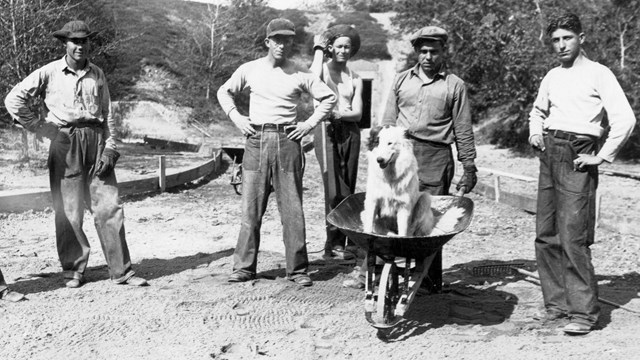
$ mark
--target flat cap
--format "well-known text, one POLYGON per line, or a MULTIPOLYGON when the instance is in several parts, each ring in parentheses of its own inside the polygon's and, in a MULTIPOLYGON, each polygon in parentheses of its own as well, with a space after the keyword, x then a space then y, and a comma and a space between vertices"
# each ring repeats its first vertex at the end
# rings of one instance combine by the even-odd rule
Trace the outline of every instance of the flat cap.
POLYGON ((295 36, 295 26, 290 20, 283 18, 277 18, 272 20, 271 20, 267 26, 267 37, 278 35, 295 36))
POLYGON ((439 27, 435 26, 427 26, 420 29, 413 34, 410 39, 411 44, 415 46, 416 42, 420 40, 433 40, 440 41, 445 44, 448 38, 448 34, 447 31, 439 27))
POLYGON ((89 27, 84 21, 76 20, 68 22, 59 30, 53 32, 53 36, 59 39, 79 39, 90 38, 96 35, 98 33, 90 31, 89 27))

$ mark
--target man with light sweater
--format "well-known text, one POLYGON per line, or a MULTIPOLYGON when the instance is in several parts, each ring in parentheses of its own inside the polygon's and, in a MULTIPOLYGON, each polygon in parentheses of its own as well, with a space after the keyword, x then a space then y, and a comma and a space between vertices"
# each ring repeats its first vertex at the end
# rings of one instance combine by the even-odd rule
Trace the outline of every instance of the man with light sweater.
POLYGON ((254 279, 256 275, 258 253, 260 242, 260 228, 270 192, 274 190, 283 226, 287 278, 299 285, 311 286, 312 282, 307 273, 308 263, 306 244, 305 223, 302 205, 302 183, 304 156, 300 141, 326 116, 330 113, 336 101, 336 97, 329 87, 305 68, 288 59, 292 49, 295 32, 294 24, 285 18, 273 19, 268 25, 265 43, 269 51, 266 56, 241 65, 219 89, 217 95, 220 104, 225 112, 246 137, 243 166, 242 217, 240 232, 234 254, 233 273, 228 277, 228 282, 242 282, 254 279), (297 107, 302 92, 308 92, 319 104, 312 115, 305 121, 296 123, 297 107), (249 117, 239 113, 235 104, 236 97, 245 89, 250 90, 249 117))
POLYGON ((538 191, 535 247, 537 264, 543 293, 545 312, 540 318, 546 323, 568 318, 568 323, 563 329, 567 334, 576 335, 589 333, 595 327, 599 314, 597 281, 591 259, 590 245, 594 242, 596 190, 598 182, 598 166, 604 162, 612 162, 620 149, 632 132, 636 119, 623 91, 612 72, 606 67, 587 58, 581 49, 585 38, 579 18, 573 14, 564 14, 551 21, 546 31, 561 64, 548 72, 541 82, 539 92, 530 115, 530 144, 540 151, 540 169, 538 191), (606 113, 610 129, 602 142, 604 131, 602 122, 606 113))

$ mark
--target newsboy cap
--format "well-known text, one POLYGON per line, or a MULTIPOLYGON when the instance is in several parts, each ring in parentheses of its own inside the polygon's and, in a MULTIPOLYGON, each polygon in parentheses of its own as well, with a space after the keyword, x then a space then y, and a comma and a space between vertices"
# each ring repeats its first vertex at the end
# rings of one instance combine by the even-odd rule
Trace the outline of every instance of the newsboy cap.
POLYGON ((350 38, 351 42, 351 49, 350 56, 353 57, 358 51, 360 47, 361 43, 359 34, 353 25, 339 24, 340 25, 335 25, 328 28, 323 35, 327 39, 330 44, 339 37, 346 37, 350 38))
POLYGON ((420 29, 413 34, 410 39, 411 45, 415 46, 419 40, 433 40, 440 41, 444 44, 448 40, 448 35, 447 31, 439 27, 435 26, 427 26, 420 29))
POLYGON ((90 38, 96 35, 98 32, 91 32, 87 24, 83 21, 77 20, 73 20, 65 24, 62 29, 55 31, 52 35, 57 38, 62 40, 65 39, 79 39, 90 38))
POLYGON ((295 36, 295 27, 293 23, 289 20, 284 18, 278 18, 271 20, 267 26, 267 38, 276 35, 280 35, 295 36))

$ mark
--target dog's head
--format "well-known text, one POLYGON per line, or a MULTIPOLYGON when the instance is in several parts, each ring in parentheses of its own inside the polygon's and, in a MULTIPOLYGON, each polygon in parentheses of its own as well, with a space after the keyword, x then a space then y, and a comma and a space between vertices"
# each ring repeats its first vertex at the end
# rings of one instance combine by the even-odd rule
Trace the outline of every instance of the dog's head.
POLYGON ((406 148, 410 143, 407 137, 407 130, 401 127, 391 126, 373 128, 370 132, 368 143, 368 147, 371 152, 370 156, 374 157, 381 168, 385 168, 396 159, 402 148, 406 148))

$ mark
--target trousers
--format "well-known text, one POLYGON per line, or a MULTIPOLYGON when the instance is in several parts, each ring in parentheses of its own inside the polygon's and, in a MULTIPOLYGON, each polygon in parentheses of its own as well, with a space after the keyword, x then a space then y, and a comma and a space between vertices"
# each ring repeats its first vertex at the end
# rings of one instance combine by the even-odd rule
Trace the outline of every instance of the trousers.
MULTIPOLYGON (((448 195, 454 174, 455 167, 451 147, 448 145, 429 142, 414 139, 412 140, 414 153, 418 162, 419 191, 425 191, 433 195, 448 195)), ((436 254, 425 278, 421 286, 428 290, 431 293, 439 293, 442 289, 442 248, 436 254)))
MULTIPOLYGON (((323 121, 314 131, 314 149, 322 172, 325 196, 325 211, 326 215, 348 196, 355 192, 361 139, 360 130, 357 123, 336 121, 331 122, 323 121), (326 165, 324 151, 328 151, 327 158, 328 162, 326 165), (327 167, 331 167, 333 176, 331 178, 327 167), (324 144, 322 133, 324 127, 325 133, 324 144)), ((325 252, 329 252, 336 246, 347 246, 347 237, 334 226, 326 222, 326 233, 325 252)))
POLYGON ((544 135, 545 151, 540 153, 540 168, 537 205, 535 251, 545 307, 549 311, 563 312, 568 314, 572 321, 595 325, 599 316, 598 293, 597 281, 591 259, 590 246, 594 243, 596 193, 598 182, 598 166, 589 166, 583 171, 574 170, 573 160, 580 154, 594 154, 598 148, 595 139, 582 136, 572 140, 565 140, 544 135))
POLYGON ((234 261, 233 270, 256 274, 260 242, 260 229, 270 193, 275 192, 278 207, 283 227, 283 239, 285 247, 286 269, 287 275, 306 274, 308 267, 308 258, 306 244, 305 222, 302 204, 302 182, 304 157, 300 142, 290 140, 283 131, 258 130, 256 134, 246 138, 243 160, 242 213, 241 227, 233 257, 234 261))
POLYGON ((94 214, 94 222, 103 252, 109 269, 110 278, 117 283, 123 282, 134 275, 125 236, 123 209, 119 199, 116 176, 114 170, 102 179, 95 176, 96 165, 101 156, 104 147, 103 128, 98 126, 70 127, 62 128, 50 145, 48 162, 51 191, 55 213, 56 240, 58 255, 66 278, 78 278, 86 271, 91 247, 83 230, 83 222, 85 207, 94 214))

